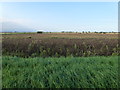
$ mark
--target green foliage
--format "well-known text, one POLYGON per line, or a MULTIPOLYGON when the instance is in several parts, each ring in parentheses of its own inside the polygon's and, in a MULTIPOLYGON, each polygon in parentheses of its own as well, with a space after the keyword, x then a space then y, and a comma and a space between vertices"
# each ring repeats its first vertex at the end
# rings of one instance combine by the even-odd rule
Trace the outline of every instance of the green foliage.
POLYGON ((67 47, 67 53, 66 51, 67 54, 65 55, 70 56, 70 51, 67 47))
POLYGON ((56 51, 55 56, 55 57, 59 57, 59 55, 56 51))
POLYGON ((74 45, 74 49, 77 49, 77 45, 75 43, 74 45))
POLYGON ((71 56, 64 58, 65 57, 55 58, 43 58, 39 57, 31 58, 24 58, 7 56, 3 56, 2 59, 3 60, 2 64, 3 68, 2 73, 2 87, 5 88, 117 88, 118 86, 118 56, 104 57, 103 56, 99 57, 98 56, 94 57, 69 57, 71 56))
POLYGON ((40 54, 41 57, 46 57, 47 55, 47 54, 46 50, 43 50, 40 54))
POLYGON ((118 56, 120 54, 116 52, 115 52, 111 54, 113 55, 111 56, 118 56))

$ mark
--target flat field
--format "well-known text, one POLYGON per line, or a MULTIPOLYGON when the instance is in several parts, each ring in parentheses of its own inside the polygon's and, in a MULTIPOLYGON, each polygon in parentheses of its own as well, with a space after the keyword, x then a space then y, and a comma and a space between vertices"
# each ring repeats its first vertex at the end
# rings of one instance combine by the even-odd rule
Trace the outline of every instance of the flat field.
POLYGON ((24 58, 16 57, 4 56, 3 59, 3 75, 2 80, 3 84, 3 88, 117 88, 118 86, 118 58, 117 56, 107 57, 102 56, 98 57, 71 57, 49 58, 42 58, 38 57, 32 58, 24 58))
POLYGON ((109 39, 118 39, 118 33, 105 33, 107 34, 101 33, 41 33, 43 34, 37 33, 10 33, 6 34, 4 33, 2 34, 3 38, 7 37, 5 38, 30 38, 28 37, 35 38, 40 38, 38 39, 45 38, 65 38, 72 39, 70 38, 79 39, 87 39, 90 38, 88 39, 93 38, 103 39, 101 38, 106 39, 104 38, 109 39))
POLYGON ((3 47, 2 51, 3 55, 8 55, 26 57, 34 57, 38 56, 43 57, 50 57, 71 56, 105 56, 118 55, 120 50, 118 42, 118 34, 109 34, 89 33, 52 33, 48 33, 38 34, 32 33, 34 34, 14 34, 2 35, 2 47, 3 47))
POLYGON ((120 46, 118 42, 119 38, 117 33, 105 33, 107 34, 99 33, 44 33, 40 34, 34 33, 16 33, 12 34, 8 33, 10 34, 2 34, 2 43, 2 54, 3 72, 2 76, 3 88, 117 88, 118 86, 118 58, 120 54, 120 46))

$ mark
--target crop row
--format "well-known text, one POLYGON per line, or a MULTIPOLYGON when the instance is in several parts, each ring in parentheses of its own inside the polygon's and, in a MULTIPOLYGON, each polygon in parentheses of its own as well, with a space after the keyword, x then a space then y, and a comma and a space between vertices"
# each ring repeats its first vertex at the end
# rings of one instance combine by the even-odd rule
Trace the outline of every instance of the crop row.
POLYGON ((103 56, 118 55, 120 54, 120 50, 119 46, 118 41, 117 39, 62 39, 58 38, 44 39, 35 39, 27 38, 23 39, 17 38, 19 39, 13 39, 7 38, 2 40, 2 51, 3 55, 9 55, 25 57, 34 57, 38 56, 45 57, 50 57, 71 56, 103 56))

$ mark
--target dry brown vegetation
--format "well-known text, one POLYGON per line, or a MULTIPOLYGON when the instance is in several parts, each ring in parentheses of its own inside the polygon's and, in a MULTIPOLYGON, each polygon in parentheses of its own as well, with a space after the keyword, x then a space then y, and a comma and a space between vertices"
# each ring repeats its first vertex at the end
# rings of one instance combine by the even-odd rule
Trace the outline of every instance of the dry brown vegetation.
POLYGON ((64 56, 106 56, 115 55, 119 55, 120 47, 119 49, 118 38, 118 34, 110 34, 90 33, 47 33, 37 34, 33 33, 35 34, 16 34, 2 35, 2 44, 3 50, 2 48, 3 55, 9 55, 27 57, 31 56, 34 57, 38 56, 45 57, 49 57, 53 56, 57 57, 64 56))

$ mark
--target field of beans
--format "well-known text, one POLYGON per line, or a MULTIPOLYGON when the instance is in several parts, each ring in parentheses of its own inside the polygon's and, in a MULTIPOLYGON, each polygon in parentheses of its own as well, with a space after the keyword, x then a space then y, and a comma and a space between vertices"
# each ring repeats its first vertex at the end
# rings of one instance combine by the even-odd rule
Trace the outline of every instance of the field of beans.
POLYGON ((12 34, 2 34, 2 43, 2 56, 2 65, 3 69, 2 78, 2 87, 5 88, 117 88, 118 86, 118 60, 120 53, 120 47, 118 35, 117 33, 29 33, 23 34, 16 33, 12 34))

